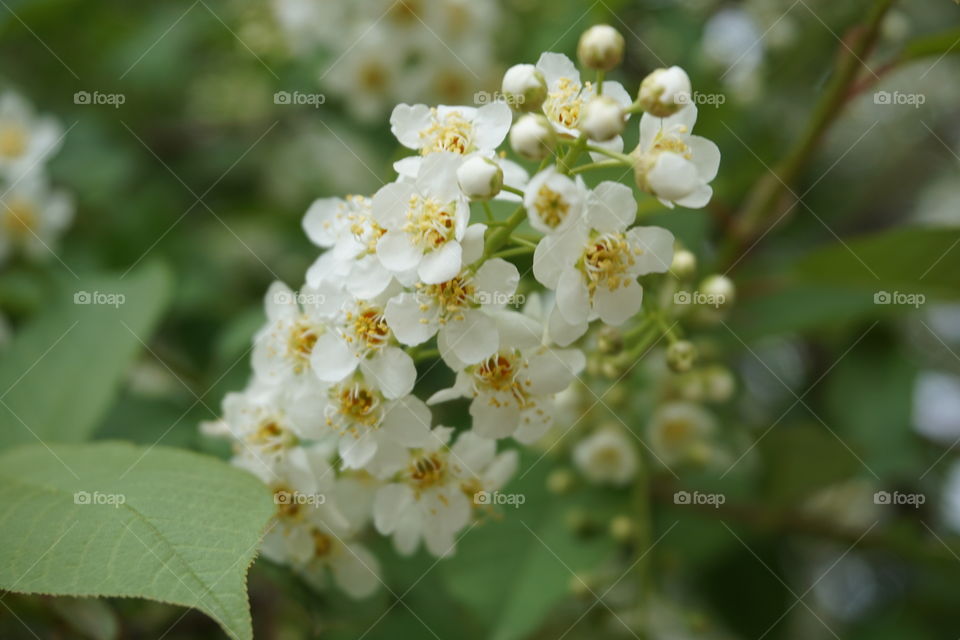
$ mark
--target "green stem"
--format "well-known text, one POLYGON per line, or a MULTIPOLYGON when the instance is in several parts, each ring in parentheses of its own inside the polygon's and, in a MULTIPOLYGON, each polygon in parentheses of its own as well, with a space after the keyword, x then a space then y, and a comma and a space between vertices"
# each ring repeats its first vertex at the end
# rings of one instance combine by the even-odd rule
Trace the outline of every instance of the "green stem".
POLYGON ((526 210, 521 204, 505 222, 504 225, 496 228, 487 237, 484 252, 480 259, 473 266, 477 267, 499 250, 509 241, 512 231, 522 223, 526 217, 526 210))
POLYGON ((495 218, 491 208, 489 202, 485 201, 482 201, 482 207, 485 213, 486 217, 488 223, 492 223, 495 222, 495 218))
POLYGON ((620 167, 624 166, 624 163, 618 160, 608 160, 610 161, 594 162, 580 165, 572 169, 570 173, 572 174, 576 174, 591 170, 620 167))
POLYGON ((877 0, 870 11, 859 35, 849 47, 845 47, 837 61, 834 73, 802 134, 792 149, 776 166, 772 171, 759 180, 748 195, 746 202, 732 229, 734 246, 727 249, 727 259, 733 258, 733 254, 756 234, 765 217, 769 215, 784 191, 797 179, 798 175, 808 162, 828 128, 837 118, 845 102, 848 91, 857 78, 863 64, 863 60, 875 43, 883 19, 894 0, 877 0))
POLYGON ((636 530, 634 538, 634 553, 636 557, 634 572, 637 584, 638 602, 638 608, 641 614, 640 637, 647 637, 646 631, 646 623, 649 617, 650 602, 654 587, 650 565, 652 556, 651 547, 653 543, 652 528, 652 514, 650 494, 650 487, 647 462, 645 458, 637 470, 633 490, 636 530))
POLYGON ((499 258, 505 258, 524 255, 528 255, 534 252, 535 247, 522 246, 524 247, 516 247, 500 251, 490 255, 488 259, 499 258))
POLYGON ((570 174, 574 164, 577 159, 585 149, 587 145, 587 138, 585 134, 581 134, 573 145, 559 162, 558 167, 561 172, 568 175, 570 174))
POLYGON ((590 152, 598 153, 620 161, 620 163, 625 164, 632 165, 634 161, 629 155, 617 152, 607 149, 590 145, 586 145, 586 150, 590 152))
POLYGON ((518 195, 522 197, 524 196, 524 191, 505 184, 502 186, 502 190, 511 193, 518 195))

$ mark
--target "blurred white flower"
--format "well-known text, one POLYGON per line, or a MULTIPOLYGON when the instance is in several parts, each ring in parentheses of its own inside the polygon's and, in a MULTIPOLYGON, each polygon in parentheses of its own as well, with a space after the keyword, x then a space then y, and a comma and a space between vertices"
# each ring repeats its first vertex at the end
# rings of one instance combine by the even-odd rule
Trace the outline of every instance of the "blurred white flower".
POLYGON ((632 442, 620 429, 604 428, 577 443, 574 447, 572 457, 577 469, 592 483, 622 486, 630 482, 635 475, 638 465, 638 459, 632 442))
POLYGON ((43 162, 58 150, 63 132, 62 128, 54 118, 37 116, 29 103, 19 94, 9 90, 0 95, 0 174, 10 180, 15 180, 25 173, 32 172, 43 162))
POLYGON ((684 402, 672 402, 658 406, 647 425, 647 433, 651 447, 661 461, 668 465, 684 461, 705 462, 710 456, 709 440, 716 428, 715 419, 710 413, 696 404, 684 402))
POLYGON ((59 237, 72 220, 75 208, 70 197, 64 192, 51 189, 43 175, 35 171, 21 176, 10 186, 5 187, 0 197, 0 264, 16 251, 20 251, 30 258, 39 259, 52 255, 59 237))

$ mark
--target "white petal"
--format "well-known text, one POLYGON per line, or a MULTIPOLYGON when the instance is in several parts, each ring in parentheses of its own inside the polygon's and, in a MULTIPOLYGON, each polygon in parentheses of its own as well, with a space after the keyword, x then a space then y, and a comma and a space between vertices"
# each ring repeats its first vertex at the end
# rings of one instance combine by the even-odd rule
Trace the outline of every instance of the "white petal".
POLYGON ((451 448, 452 461, 464 467, 463 471, 470 475, 479 476, 481 471, 487 467, 496 455, 496 444, 494 440, 482 437, 471 431, 465 431, 460 434, 456 442, 451 448))
POLYGON ((337 213, 346 205, 341 198, 322 198, 314 201, 307 210, 302 223, 303 228, 311 242, 321 247, 331 247, 337 241, 337 230, 336 219, 337 213))
POLYGON ((292 318, 298 315, 300 311, 296 300, 296 296, 292 290, 285 284, 279 281, 275 281, 269 287, 265 297, 265 308, 267 317, 271 320, 286 319, 292 318))
POLYGON ((697 167, 700 178, 705 182, 710 182, 716 177, 719 167, 721 156, 719 149, 716 144, 705 138, 698 136, 692 136, 686 141, 693 155, 693 162, 697 167))
POLYGON ((388 484, 379 489, 374 500, 373 512, 375 528, 382 534, 388 535, 396 529, 403 515, 411 506, 414 498, 412 490, 408 486, 399 484, 388 484))
POLYGON ((556 296, 556 302, 557 308, 568 323, 576 325, 582 323, 588 318, 590 309, 590 294, 584 278, 580 271, 573 267, 569 267, 562 272, 557 285, 556 296))
POLYGON ((464 312, 464 319, 450 321, 440 328, 440 332, 445 334, 445 340, 458 359, 467 364, 475 364, 491 356, 497 349, 499 345, 499 337, 496 324, 493 319, 481 311, 477 310, 469 310, 464 312))
POLYGON ((551 312, 548 321, 548 333, 550 340, 560 346, 567 346, 579 338, 586 332, 589 322, 585 319, 581 322, 574 324, 567 322, 558 309, 554 307, 551 312))
POLYGON ((525 376, 531 381, 527 388, 534 395, 553 395, 566 389, 574 380, 576 376, 582 369, 585 363, 584 354, 578 349, 542 349, 528 358, 528 369, 525 376))
POLYGON ((420 262, 422 255, 421 251, 413 244, 409 236, 401 231, 389 231, 379 239, 377 246, 377 255, 384 267, 394 272, 400 272, 415 268, 420 262))
POLYGON ((400 104, 394 108, 390 118, 391 131, 400 143, 411 149, 419 149, 422 144, 421 133, 431 125, 432 115, 429 107, 423 104, 412 105, 400 104))
POLYGON ((477 109, 473 122, 475 135, 474 141, 479 150, 494 150, 502 143, 508 132, 512 123, 512 113, 510 107, 502 102, 493 102, 477 109))
POLYGON ((423 194, 433 198, 442 203, 449 203, 462 198, 456 176, 456 172, 464 158, 458 154, 450 152, 435 152, 424 157, 416 179, 416 188, 423 194))
POLYGON ((498 455, 489 466, 483 475, 482 482, 483 486, 489 489, 497 490, 506 485, 515 473, 519 464, 519 453, 515 450, 509 450, 498 455))
POLYGON ((487 227, 487 225, 480 223, 475 223, 467 227, 460 243, 462 247, 462 260, 463 264, 468 265, 473 263, 481 257, 484 249, 484 238, 487 227))
POLYGON ((320 380, 326 382, 338 382, 354 372, 360 360, 350 349, 346 342, 333 331, 327 331, 316 340, 311 353, 311 367, 320 380))
POLYGON ((410 355, 397 347, 387 346, 379 353, 362 361, 361 368, 366 378, 374 380, 384 397, 388 399, 395 399, 406 395, 411 392, 416 381, 416 368, 410 355))
POLYGON ((428 443, 431 437, 430 432, 431 413, 429 409, 423 401, 413 396, 407 396, 399 400, 392 402, 385 415, 381 427, 382 435, 408 447, 418 447, 428 443))
POLYGON ((602 232, 618 232, 627 228, 636 219, 637 205, 632 189, 620 183, 606 181, 601 183, 592 191, 588 200, 587 213, 587 221, 592 228, 602 232))
POLYGON ((462 249, 459 243, 455 241, 449 241, 440 247, 424 254, 418 268, 418 275, 425 284, 438 284, 452 279, 460 272, 462 265, 462 249))
POLYGON ((425 312, 421 308, 415 293, 404 293, 389 300, 385 308, 384 314, 385 320, 399 342, 408 345, 413 346, 423 343, 435 334, 438 326, 436 321, 438 311, 432 304, 425 312))
POLYGON ((635 227, 626 232, 630 245, 641 248, 642 252, 637 258, 632 272, 638 275, 642 275, 650 273, 664 273, 668 271, 673 259, 674 237, 671 232, 660 227, 651 226, 647 227, 635 227))
POLYGON ((381 582, 379 575, 379 564, 376 558, 365 548, 359 545, 349 545, 330 562, 330 568, 337 585, 353 598, 364 598, 376 591, 381 582))
POLYGON ((373 218, 382 226, 389 229, 395 229, 401 227, 405 222, 410 199, 415 192, 414 184, 407 182, 395 182, 383 186, 373 196, 371 204, 373 218))
POLYGON ((538 320, 525 314, 508 310, 501 310, 489 313, 496 321, 500 342, 500 348, 505 350, 522 349, 536 347, 541 343, 543 335, 543 327, 538 320))
POLYGON ((543 74, 548 86, 551 90, 555 88, 555 84, 562 78, 569 78, 579 85, 580 76, 574 64, 566 55, 556 53, 544 52, 540 57, 536 65, 537 69, 543 74))
POLYGON ((712 197, 713 190, 709 185, 703 184, 687 196, 676 200, 676 204, 691 209, 698 209, 707 205, 712 197))
POLYGON ((351 469, 362 469, 374 456, 377 450, 377 441, 373 431, 367 430, 362 433, 359 437, 353 437, 349 435, 340 437, 338 450, 343 463, 344 468, 351 469))
POLYGON ((515 430, 520 418, 520 410, 512 399, 503 394, 497 402, 493 402, 491 396, 481 395, 474 399, 470 406, 470 414, 473 419, 473 429, 481 436, 488 438, 501 438, 510 436, 515 430))
POLYGON ((613 326, 619 326, 640 311, 642 304, 642 287, 635 281, 630 280, 627 284, 612 291, 605 287, 599 287, 594 294, 594 308, 603 322, 613 326))
POLYGON ((516 291, 520 278, 519 271, 515 265, 500 258, 495 258, 485 262, 477 271, 473 279, 473 283, 478 292, 478 300, 483 306, 490 305, 500 307, 507 304, 516 291))

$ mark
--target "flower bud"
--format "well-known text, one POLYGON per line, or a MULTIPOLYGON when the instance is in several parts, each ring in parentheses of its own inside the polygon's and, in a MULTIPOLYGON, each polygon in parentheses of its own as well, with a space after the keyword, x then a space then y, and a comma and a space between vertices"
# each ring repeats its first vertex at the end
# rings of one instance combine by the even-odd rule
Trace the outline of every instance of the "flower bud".
POLYGON ((547 487, 550 492, 558 495, 562 495, 568 493, 572 489, 575 482, 574 474, 568 469, 555 469, 547 476, 547 487))
POLYGON ((597 346, 599 351, 604 354, 613 355, 620 353, 624 345, 623 335, 618 327, 605 326, 598 332, 597 339, 597 346))
POLYGON ((578 46, 578 56, 581 63, 584 67, 597 70, 608 71, 619 65, 623 59, 624 49, 624 38, 618 31, 609 25, 601 24, 589 28, 581 36, 578 46))
POLYGON ((674 254, 670 270, 674 276, 680 279, 686 279, 695 275, 697 266, 697 260, 695 254, 688 250, 684 249, 677 249, 674 254))
POLYGON ((517 154, 531 160, 541 160, 551 154, 556 143, 556 135, 549 122, 545 116, 537 114, 527 114, 518 119, 511 129, 509 137, 511 146, 517 154))
POLYGON ((644 110, 654 116, 664 118, 672 115, 691 102, 691 84, 687 73, 681 68, 677 66, 658 69, 650 73, 642 82, 639 93, 639 103, 644 110))
POLYGON ((668 346, 666 357, 668 365, 672 371, 679 373, 689 371, 692 367, 697 355, 696 347, 690 342, 685 340, 679 340, 668 346))
POLYGON ((736 383, 730 370, 721 365, 713 365, 703 370, 702 374, 705 390, 707 397, 711 402, 722 403, 728 401, 732 396, 736 387, 736 383))
POLYGON ((616 101, 607 96, 596 96, 586 106, 579 128, 593 141, 603 142, 613 139, 622 132, 625 125, 623 109, 616 101))
POLYGON ((613 518, 610 523, 610 534, 617 542, 629 542, 635 534, 636 527, 632 517, 625 515, 618 515, 613 518))
POLYGON ((458 183, 463 193, 472 200, 487 200, 495 196, 501 191, 503 184, 503 172, 501 167, 492 159, 479 155, 473 155, 462 163, 457 172, 458 183))
POLYGON ((504 75, 501 87, 502 92, 507 98, 509 104, 522 111, 536 111, 541 107, 547 96, 548 90, 544 75, 532 64, 518 64, 509 68, 504 75))
POLYGON ((715 307, 728 307, 732 305, 734 301, 736 292, 734 283, 728 277, 718 274, 706 277, 701 283, 699 288, 701 294, 712 300, 715 307))

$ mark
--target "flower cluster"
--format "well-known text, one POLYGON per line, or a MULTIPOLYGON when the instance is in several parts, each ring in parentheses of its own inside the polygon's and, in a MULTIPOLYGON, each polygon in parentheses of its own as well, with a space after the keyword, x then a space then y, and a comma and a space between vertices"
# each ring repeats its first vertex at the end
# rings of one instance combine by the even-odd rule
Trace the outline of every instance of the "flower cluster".
POLYGON ((472 100, 475 89, 465 78, 472 77, 486 86, 486 80, 492 80, 495 66, 494 38, 500 21, 500 9, 497 1, 475 2, 464 0, 273 0, 274 12, 286 39, 297 53, 306 54, 321 50, 331 55, 319 73, 325 86, 347 101, 350 112, 366 120, 377 120, 396 103, 418 97, 454 103, 472 100))
POLYGON ((52 245, 72 219, 73 207, 71 199, 64 193, 51 187, 46 172, 45 162, 58 150, 63 134, 61 126, 51 118, 36 116, 29 104, 19 95, 11 91, 0 94, 0 263, 4 262, 16 251, 32 259, 49 254, 52 245))
MULTIPOLYGON (((398 104, 389 119, 394 136, 414 153, 396 163, 397 178, 371 195, 322 198, 312 203, 302 222, 308 238, 322 249, 298 291, 274 282, 266 296, 267 323, 256 336, 252 359, 254 375, 246 390, 226 396, 222 419, 204 428, 233 440, 236 463, 254 472, 273 489, 278 509, 264 552, 319 581, 328 569, 342 589, 361 597, 377 587, 377 561, 358 541, 370 525, 407 555, 421 544, 438 558, 453 553, 459 536, 491 507, 474 496, 501 490, 517 468, 519 456, 511 441, 526 445, 539 441, 556 420, 567 421, 558 402, 587 364, 577 343, 593 323, 619 327, 642 313, 643 290, 638 278, 667 272, 674 260, 674 237, 664 228, 636 225, 638 207, 632 188, 609 180, 590 187, 581 174, 592 166, 575 164, 586 153, 636 172, 639 186, 665 202, 691 206, 705 204, 720 155, 713 144, 690 135, 697 111, 683 102, 672 69, 659 73, 634 102, 620 83, 585 83, 571 60, 559 53, 544 53, 538 64, 513 67, 504 77, 503 91, 517 99, 478 107, 398 104), (441 363, 451 370, 452 385, 422 399, 415 391, 419 365, 441 363), (435 425, 429 407, 457 399, 469 401, 469 428, 435 425), (646 106, 668 116, 642 115, 640 147, 627 156, 620 133, 628 117, 646 106), (508 257, 532 256, 529 300, 517 293, 525 275, 508 257), (541 160, 533 175, 500 150, 508 138, 518 156, 541 160), (493 215, 490 199, 517 209, 503 220, 493 215), (517 233, 525 221, 534 233, 517 233)), ((588 30, 578 51, 585 67, 606 72, 622 58, 623 39, 606 26, 588 30)), ((603 451, 621 443, 613 434, 600 434, 577 455, 585 461, 610 459, 603 451)), ((637 462, 631 457, 620 469, 598 474, 620 482, 637 462)))

